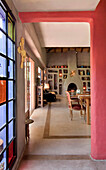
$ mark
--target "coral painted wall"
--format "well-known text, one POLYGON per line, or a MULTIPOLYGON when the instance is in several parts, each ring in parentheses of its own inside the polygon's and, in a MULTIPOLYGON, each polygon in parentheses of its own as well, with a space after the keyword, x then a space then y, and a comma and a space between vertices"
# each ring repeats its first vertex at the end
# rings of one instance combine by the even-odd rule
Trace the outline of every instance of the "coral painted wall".
POLYGON ((106 76, 106 0, 101 0, 95 11, 81 12, 33 12, 19 13, 20 18, 22 22, 88 22, 90 23, 91 33, 91 81, 91 96, 92 102, 91 100, 92 105, 91 112, 91 155, 93 159, 106 159, 106 131, 105 133, 106 127, 106 76))

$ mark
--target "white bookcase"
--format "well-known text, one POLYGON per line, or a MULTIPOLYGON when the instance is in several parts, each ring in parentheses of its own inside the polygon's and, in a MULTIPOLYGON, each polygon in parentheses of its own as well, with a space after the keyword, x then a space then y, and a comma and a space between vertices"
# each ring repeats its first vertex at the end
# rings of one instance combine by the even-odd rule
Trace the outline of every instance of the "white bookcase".
POLYGON ((68 65, 67 68, 47 68, 47 82, 49 83, 50 87, 49 91, 53 91, 57 93, 56 94, 62 95, 62 92, 63 84, 65 80, 66 78, 67 80, 68 72, 68 65))
POLYGON ((37 107, 43 107, 43 86, 37 86, 37 107))
POLYGON ((83 89, 85 87, 86 90, 90 91, 90 68, 78 68, 78 73, 83 83, 83 89))

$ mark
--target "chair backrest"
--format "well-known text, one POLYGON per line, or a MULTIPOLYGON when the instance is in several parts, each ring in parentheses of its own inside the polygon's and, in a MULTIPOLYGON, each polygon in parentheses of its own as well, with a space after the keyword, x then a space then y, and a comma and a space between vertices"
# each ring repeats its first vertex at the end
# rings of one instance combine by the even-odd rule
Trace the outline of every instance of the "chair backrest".
POLYGON ((69 105, 69 108, 72 108, 72 105, 69 92, 67 90, 66 92, 67 96, 69 105))

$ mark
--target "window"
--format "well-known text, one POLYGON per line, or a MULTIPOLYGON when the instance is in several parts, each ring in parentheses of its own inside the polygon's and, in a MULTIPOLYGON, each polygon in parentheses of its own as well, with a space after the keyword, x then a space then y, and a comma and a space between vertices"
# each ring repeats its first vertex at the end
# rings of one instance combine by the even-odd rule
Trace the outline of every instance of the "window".
POLYGON ((1 0, 0 3, 0 163, 1 167, 4 163, 4 169, 11 169, 16 159, 16 114, 15 107, 16 109, 15 87, 16 82, 15 73, 15 21, 13 16, 9 10, 8 6, 5 4, 6 5, 5 7, 1 0))

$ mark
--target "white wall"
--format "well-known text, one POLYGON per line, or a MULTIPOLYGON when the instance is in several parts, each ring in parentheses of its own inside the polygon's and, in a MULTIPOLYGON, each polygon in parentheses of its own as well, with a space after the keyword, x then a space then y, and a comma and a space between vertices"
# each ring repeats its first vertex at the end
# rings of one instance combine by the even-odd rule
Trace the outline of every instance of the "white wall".
POLYGON ((24 24, 25 28, 25 35, 26 41, 28 45, 32 50, 35 56, 38 58, 44 68, 46 65, 46 57, 44 49, 42 51, 42 48, 38 39, 37 35, 35 31, 34 25, 31 23, 26 23, 24 24))
MULTIPOLYGON (((16 65, 17 69, 17 91, 16 95, 17 99, 17 130, 17 159, 13 168, 13 170, 16 170, 19 162, 24 151, 25 147, 25 82, 24 73, 24 69, 21 69, 20 66, 21 58, 19 54, 17 52, 17 61, 16 65)), ((12 2, 12 0, 6 0, 7 3, 10 8, 16 19, 16 30, 17 44, 16 42, 17 47, 16 48, 19 46, 20 38, 23 36, 25 39, 25 26, 21 23, 16 10, 12 2)), ((28 45, 27 46, 26 50, 29 55, 34 61, 38 62, 38 65, 42 66, 40 62, 33 53, 29 46, 28 45)), ((29 30, 28 30, 28 31, 32 32, 29 30)), ((38 49, 38 46, 37 47, 38 49)))

